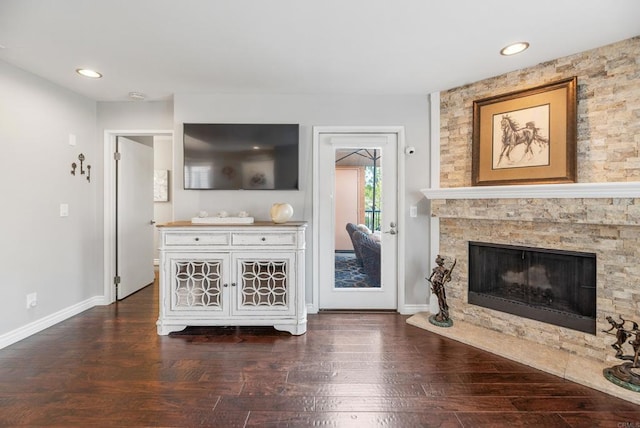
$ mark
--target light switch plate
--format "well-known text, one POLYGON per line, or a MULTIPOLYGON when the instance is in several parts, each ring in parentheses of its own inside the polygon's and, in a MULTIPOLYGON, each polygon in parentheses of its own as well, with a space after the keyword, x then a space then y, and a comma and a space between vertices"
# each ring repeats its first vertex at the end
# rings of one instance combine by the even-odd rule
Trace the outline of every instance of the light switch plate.
POLYGON ((65 203, 61 203, 63 204, 60 204, 60 217, 68 217, 69 215, 69 205, 65 203))
POLYGON ((417 217, 417 206, 413 205, 414 206, 410 206, 410 217, 417 217))
POLYGON ((69 145, 72 146, 76 146, 77 143, 76 136, 75 134, 69 134, 69 145))

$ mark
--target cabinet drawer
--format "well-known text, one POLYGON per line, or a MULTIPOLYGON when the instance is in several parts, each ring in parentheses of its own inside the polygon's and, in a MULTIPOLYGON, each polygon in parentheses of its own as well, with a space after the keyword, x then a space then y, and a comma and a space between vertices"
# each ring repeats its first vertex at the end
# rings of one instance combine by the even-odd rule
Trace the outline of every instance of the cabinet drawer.
POLYGON ((262 234, 256 233, 257 234, 234 233, 232 235, 232 245, 258 245, 262 246, 277 245, 295 245, 296 241, 296 233, 266 233, 262 234))
POLYGON ((229 235, 225 233, 205 233, 201 234, 195 233, 183 233, 179 234, 167 234, 165 237, 165 244, 168 245, 228 245, 229 241, 229 235))

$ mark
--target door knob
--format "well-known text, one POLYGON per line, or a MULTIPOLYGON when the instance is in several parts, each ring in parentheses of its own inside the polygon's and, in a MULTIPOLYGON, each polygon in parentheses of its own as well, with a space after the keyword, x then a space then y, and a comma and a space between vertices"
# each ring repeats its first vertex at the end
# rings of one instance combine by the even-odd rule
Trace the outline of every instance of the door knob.
POLYGON ((156 224, 156 221, 154 220, 150 220, 150 223, 148 224, 152 225, 156 224))

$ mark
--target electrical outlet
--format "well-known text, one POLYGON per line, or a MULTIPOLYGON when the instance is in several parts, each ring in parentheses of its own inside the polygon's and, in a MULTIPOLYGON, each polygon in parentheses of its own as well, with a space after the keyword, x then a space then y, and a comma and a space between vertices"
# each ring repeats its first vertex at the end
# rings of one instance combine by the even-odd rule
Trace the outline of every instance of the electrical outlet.
POLYGON ((26 305, 27 309, 33 308, 33 307, 37 306, 37 293, 33 292, 35 293, 30 293, 26 295, 26 305))

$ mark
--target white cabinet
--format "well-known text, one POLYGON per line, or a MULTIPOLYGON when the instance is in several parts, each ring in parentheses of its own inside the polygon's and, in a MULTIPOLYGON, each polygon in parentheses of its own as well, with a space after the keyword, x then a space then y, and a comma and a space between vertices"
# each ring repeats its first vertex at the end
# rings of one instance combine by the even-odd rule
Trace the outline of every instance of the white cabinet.
POLYGON ((305 252, 304 223, 236 225, 206 226, 178 222, 159 226, 160 236, 160 309, 157 324, 158 334, 164 335, 190 326, 217 325, 270 325, 298 336, 306 332, 306 306, 304 294, 304 256, 305 252))

